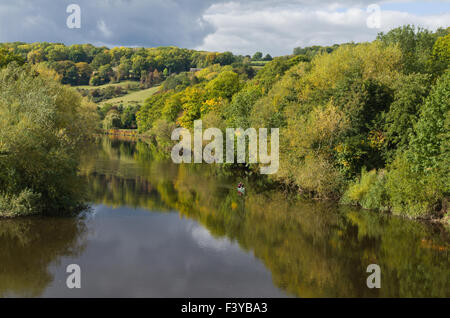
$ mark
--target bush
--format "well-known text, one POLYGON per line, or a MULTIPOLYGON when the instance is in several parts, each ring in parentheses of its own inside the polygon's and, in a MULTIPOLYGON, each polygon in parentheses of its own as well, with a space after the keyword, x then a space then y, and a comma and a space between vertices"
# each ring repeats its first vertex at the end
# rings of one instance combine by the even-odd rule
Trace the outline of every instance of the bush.
POLYGON ((106 129, 120 129, 122 126, 122 122, 121 117, 119 113, 116 109, 112 109, 106 114, 105 118, 102 123, 103 128, 106 129))
POLYGON ((387 175, 386 188, 388 194, 392 212, 398 215, 403 215, 411 217, 427 217, 439 209, 444 196, 443 190, 445 186, 442 177, 437 173, 430 173, 426 174, 422 172, 415 172, 412 165, 407 158, 407 154, 403 154, 394 160, 387 175))
POLYGON ((414 169, 419 172, 428 171, 436 169, 442 169, 443 177, 448 177, 448 168, 450 164, 450 131, 449 127, 450 113, 450 70, 443 75, 439 79, 422 106, 420 116, 414 128, 414 132, 411 137, 410 147, 411 151, 411 156, 410 160, 414 163, 414 169))
POLYGON ((9 65, 0 72, 0 142, 0 177, 1 209, 0 216, 12 216, 38 213, 47 214, 64 214, 78 210, 84 198, 84 189, 77 174, 80 155, 96 126, 95 105, 84 100, 73 88, 61 85, 56 74, 52 71, 38 66, 27 66, 20 67, 9 65))
POLYGON ((159 119, 154 122, 154 127, 148 132, 155 140, 157 144, 158 149, 161 153, 166 155, 170 155, 171 150, 175 142, 171 141, 171 136, 172 132, 176 127, 175 123, 167 121, 163 119, 159 119))
POLYGON ((99 86, 103 84, 103 80, 98 76, 97 75, 92 77, 91 78, 89 82, 89 85, 94 86, 99 86))
POLYGON ((386 181, 385 172, 382 170, 378 172, 374 169, 369 172, 362 168, 361 176, 352 183, 350 185, 341 199, 341 203, 346 204, 358 204, 366 209, 387 210, 388 208, 388 196, 386 190, 386 181))
POLYGON ((10 217, 27 216, 39 213, 38 205, 41 194, 35 193, 29 189, 25 189, 17 195, 7 194, 0 194, 0 216, 5 217, 10 217))

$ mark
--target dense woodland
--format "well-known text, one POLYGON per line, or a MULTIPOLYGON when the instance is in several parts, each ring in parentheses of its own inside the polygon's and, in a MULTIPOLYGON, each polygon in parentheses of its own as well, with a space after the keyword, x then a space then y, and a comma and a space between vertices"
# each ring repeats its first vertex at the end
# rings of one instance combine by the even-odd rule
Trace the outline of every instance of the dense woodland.
POLYGON ((449 148, 450 74, 448 67, 450 60, 450 29, 433 32, 406 26, 378 36, 372 43, 350 44, 324 48, 295 49, 295 55, 276 58, 259 70, 255 76, 232 66, 213 65, 193 74, 183 73, 164 83, 162 92, 151 97, 137 113, 139 131, 152 134, 162 149, 170 147, 170 133, 175 126, 191 128, 194 120, 202 118, 204 127, 280 127, 280 169, 274 178, 310 197, 339 200, 346 204, 357 204, 369 209, 384 210, 413 217, 441 216, 446 212, 450 184, 449 173, 449 148))
POLYGON ((171 74, 188 71, 192 68, 202 68, 216 64, 225 65, 263 61, 269 61, 273 58, 267 54, 264 58, 261 52, 255 53, 253 57, 247 56, 236 56, 229 52, 222 53, 198 51, 174 47, 140 48, 117 47, 110 49, 106 47, 96 47, 90 44, 75 45, 67 46, 63 44, 42 42, 28 44, 20 42, 2 43, 0 47, 15 55, 31 64, 42 64, 60 74, 62 84, 79 85, 91 85, 96 86, 107 83, 128 80, 135 80, 147 85, 151 85, 162 80, 171 74))
MULTIPOLYGON (((192 128, 194 120, 202 119, 204 127, 280 128, 280 168, 273 180, 310 198, 339 200, 343 203, 413 217, 442 217, 446 215, 450 188, 449 170, 450 54, 450 29, 440 29, 435 32, 405 26, 380 35, 371 43, 353 43, 323 47, 296 48, 292 55, 273 58, 258 52, 253 56, 237 56, 230 53, 203 52, 172 47, 156 48, 99 48, 88 44, 67 46, 48 43, 3 43, 0 49, 0 66, 4 66, 0 78, 0 108, 3 120, 0 134, 2 207, 23 207, 28 195, 48 196, 46 184, 53 176, 49 172, 40 180, 29 179, 27 162, 13 161, 14 156, 25 156, 24 151, 70 147, 57 140, 64 123, 51 130, 54 143, 42 142, 41 148, 33 144, 41 129, 49 130, 44 122, 27 120, 24 125, 34 125, 36 135, 20 134, 28 111, 35 111, 45 117, 65 119, 47 112, 39 105, 50 105, 57 114, 61 100, 49 99, 45 92, 49 84, 41 78, 54 74, 50 83, 76 102, 74 107, 66 109, 75 117, 82 105, 98 102, 124 94, 121 88, 103 88, 97 91, 77 89, 89 99, 82 99, 75 89, 55 83, 93 86, 124 81, 137 81, 142 89, 159 84, 159 91, 139 106, 132 108, 106 103, 96 109, 104 128, 137 128, 139 132, 152 138, 158 151, 168 156, 173 143, 169 138, 174 127, 192 128), (22 107, 25 86, 19 83, 28 83, 37 96, 30 108, 22 107), (9 141, 9 133, 17 139, 9 141)), ((72 131, 65 140, 77 139, 79 132, 72 131)), ((249 165, 248 169, 257 169, 256 165, 249 165)))

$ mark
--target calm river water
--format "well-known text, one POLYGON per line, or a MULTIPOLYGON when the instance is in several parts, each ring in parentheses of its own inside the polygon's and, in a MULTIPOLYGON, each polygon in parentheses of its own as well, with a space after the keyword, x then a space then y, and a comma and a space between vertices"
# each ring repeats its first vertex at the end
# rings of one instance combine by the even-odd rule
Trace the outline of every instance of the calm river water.
POLYGON ((443 227, 328 203, 313 203, 291 198, 267 185, 264 181, 242 173, 238 176, 207 165, 176 165, 159 159, 145 142, 103 138, 84 160, 80 170, 91 198, 91 211, 79 218, 26 218, 0 221, 0 297, 28 296, 33 297, 428 297, 450 297, 450 237, 443 227), (366 284, 368 264, 378 264, 381 269, 381 289, 369 289, 366 284), (68 264, 78 264, 81 269, 81 289, 67 289, 68 264), (245 197, 239 196, 235 186, 243 181, 248 189, 245 197))

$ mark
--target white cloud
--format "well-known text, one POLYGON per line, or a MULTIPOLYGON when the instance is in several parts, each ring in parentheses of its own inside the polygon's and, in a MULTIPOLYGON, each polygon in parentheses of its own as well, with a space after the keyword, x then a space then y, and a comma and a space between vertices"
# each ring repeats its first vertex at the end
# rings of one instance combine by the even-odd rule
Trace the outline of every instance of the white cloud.
POLYGON ((450 0, 389 0, 385 1, 369 0, 182 0, 77 0, 82 12, 82 29, 69 29, 66 25, 67 16, 66 7, 71 2, 48 0, 22 0, 18 1, 0 0, 0 42, 20 41, 31 42, 45 41, 62 42, 68 44, 85 43, 148 47, 172 45, 191 48, 198 48, 219 51, 230 51, 243 54, 252 54, 256 51, 278 55, 291 53, 293 48, 298 46, 325 45, 354 41, 369 41, 374 39, 379 31, 386 31, 393 27, 409 23, 434 29, 440 26, 449 26, 450 0), (381 29, 371 29, 367 27, 366 20, 369 14, 366 10, 367 6, 373 3, 378 3, 388 11, 382 11, 381 29))
POLYGON ((205 248, 212 249, 218 251, 222 251, 228 249, 234 245, 226 238, 215 238, 211 235, 209 231, 203 227, 196 224, 191 227, 191 234, 193 239, 201 248, 205 248))
POLYGON ((218 51, 228 50, 242 54, 252 54, 256 51, 261 51, 275 55, 282 55, 291 53, 293 48, 299 46, 322 45, 330 45, 336 43, 370 41, 374 40, 379 31, 387 31, 395 27, 406 24, 412 24, 433 29, 440 27, 448 27, 450 19, 450 12, 426 16, 397 11, 381 11, 381 29, 367 28, 367 19, 371 13, 368 13, 365 6, 345 7, 336 3, 329 3, 325 6, 319 7, 290 4, 273 6, 252 6, 235 2, 230 3, 211 5, 202 18, 215 27, 215 32, 207 35, 199 49, 218 51))
POLYGON ((97 23, 97 27, 104 36, 108 38, 109 37, 111 37, 112 33, 108 27, 107 27, 105 22, 103 21, 105 20, 101 20, 97 23))

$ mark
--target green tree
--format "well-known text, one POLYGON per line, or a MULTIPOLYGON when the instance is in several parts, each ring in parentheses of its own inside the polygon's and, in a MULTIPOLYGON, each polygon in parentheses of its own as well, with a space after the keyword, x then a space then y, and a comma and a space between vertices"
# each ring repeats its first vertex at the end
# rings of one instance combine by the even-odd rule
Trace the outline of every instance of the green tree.
POLYGON ((23 65, 25 61, 24 60, 21 56, 15 54, 11 51, 5 48, 0 48, 0 68, 2 68, 6 66, 13 61, 20 65, 23 65))
POLYGON ((261 52, 257 52, 253 55, 252 60, 255 61, 261 61, 263 57, 263 53, 261 52))
POLYGON ((123 111, 121 115, 121 125, 123 129, 136 129, 137 127, 136 116, 137 110, 138 112, 138 107, 131 106, 127 106, 123 111))
POLYGON ((131 61, 125 57, 123 57, 120 59, 120 63, 117 70, 117 78, 118 80, 127 79, 129 78, 131 69, 132 68, 131 61))
POLYGON ((27 55, 27 60, 29 63, 36 64, 44 61, 45 59, 44 53, 43 50, 32 50, 34 51, 30 51, 27 55))
POLYGON ((449 67, 450 63, 450 33, 445 36, 439 37, 435 43, 433 49, 432 57, 431 61, 434 73, 438 75, 442 74, 449 67))
POLYGON ((408 148, 413 126, 417 122, 420 111, 420 107, 430 90, 431 80, 429 75, 415 73, 401 76, 393 85, 394 93, 394 98, 385 117, 385 132, 386 142, 384 145, 387 159, 393 159, 396 151, 404 151, 408 148))
POLYGON ((273 59, 271 55, 270 54, 266 54, 264 58, 262 59, 265 61, 272 61, 273 59))
POLYGON ((225 52, 217 55, 215 62, 218 63, 223 66, 232 64, 234 61, 234 57, 232 53, 230 52, 225 52))
POLYGON ((429 72, 428 62, 431 57, 434 43, 435 43, 437 36, 430 31, 422 28, 417 28, 412 25, 408 25, 399 27, 392 30, 385 34, 380 33, 377 38, 387 45, 393 45, 398 44, 402 52, 402 62, 406 73, 420 72, 423 73, 429 72))
POLYGON ((450 71, 447 71, 438 81, 427 98, 421 110, 420 116, 418 121, 414 128, 414 133, 411 138, 411 149, 412 161, 414 162, 416 171, 431 171, 435 169, 445 169, 447 175, 450 164, 450 97, 450 71))
POLYGON ((0 128, 0 216, 13 216, 39 213, 46 214, 63 214, 77 211, 83 199, 83 193, 77 174, 77 170, 80 154, 96 125, 95 105, 87 102, 73 89, 60 84, 55 73, 44 68, 20 67, 10 65, 0 72, 0 115, 1 119, 0 128))
POLYGON ((108 53, 104 52, 99 52, 93 59, 91 65, 94 69, 98 69, 102 66, 105 65, 109 65, 111 62, 111 57, 108 53))
POLYGON ((68 53, 67 48, 63 45, 56 45, 52 47, 50 47, 50 49, 48 52, 47 57, 49 61, 63 61, 68 59, 68 53))
POLYGON ((86 62, 88 57, 87 56, 86 52, 83 49, 81 45, 73 45, 68 48, 68 59, 74 62, 74 63, 85 62, 86 62))
POLYGON ((111 65, 107 64, 100 66, 100 67, 98 71, 98 76, 102 79, 102 83, 106 83, 109 82, 114 73, 112 69, 111 65))
POLYGON ((103 128, 106 129, 117 129, 122 128, 122 123, 120 114, 118 110, 116 109, 111 109, 106 115, 102 123, 103 128))
POLYGON ((257 86, 249 85, 234 95, 232 101, 229 105, 226 110, 226 114, 227 122, 231 127, 241 128, 246 129, 250 127, 250 117, 253 107, 257 100, 263 96, 261 88, 257 86))
POLYGON ((80 62, 75 64, 78 74, 78 84, 81 85, 88 85, 92 73, 92 69, 90 65, 88 63, 84 62, 80 62))
POLYGON ((242 86, 238 75, 232 71, 225 71, 220 73, 217 77, 209 82, 205 87, 208 93, 210 98, 219 97, 230 100, 232 96, 240 90, 242 86))

